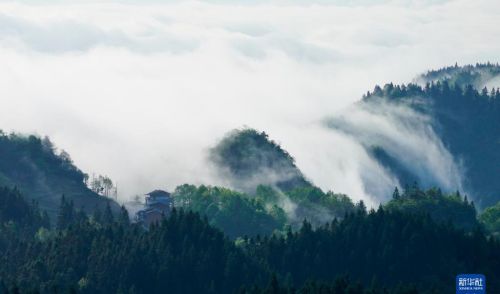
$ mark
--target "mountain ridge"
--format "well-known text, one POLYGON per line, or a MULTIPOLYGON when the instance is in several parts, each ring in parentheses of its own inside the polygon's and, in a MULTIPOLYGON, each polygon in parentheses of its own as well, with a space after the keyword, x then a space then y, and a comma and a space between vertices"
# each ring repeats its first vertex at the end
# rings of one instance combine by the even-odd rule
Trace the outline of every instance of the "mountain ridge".
POLYGON ((51 219, 55 220, 62 195, 66 197, 68 201, 73 201, 75 207, 80 208, 90 214, 97 208, 102 210, 109 204, 114 211, 119 211, 119 206, 115 201, 97 194, 87 187, 84 181, 88 176, 74 165, 68 153, 64 151, 57 154, 54 145, 47 137, 41 138, 33 135, 7 134, 0 132, 0 185, 18 189, 25 197, 38 203, 40 208, 48 213, 51 219))
POLYGON ((500 185, 498 179, 500 172, 500 93, 498 88, 478 90, 472 84, 480 80, 489 80, 500 77, 500 66, 491 64, 460 67, 456 66, 430 72, 421 76, 435 79, 422 86, 416 84, 396 85, 390 83, 382 87, 376 86, 373 91, 366 94, 360 103, 377 103, 377 99, 398 105, 404 105, 413 110, 429 116, 429 125, 436 132, 446 148, 450 151, 456 162, 463 162, 465 186, 473 194, 481 206, 488 206, 496 203, 500 197, 500 185), (485 77, 481 76, 483 72, 494 73, 497 75, 485 77))

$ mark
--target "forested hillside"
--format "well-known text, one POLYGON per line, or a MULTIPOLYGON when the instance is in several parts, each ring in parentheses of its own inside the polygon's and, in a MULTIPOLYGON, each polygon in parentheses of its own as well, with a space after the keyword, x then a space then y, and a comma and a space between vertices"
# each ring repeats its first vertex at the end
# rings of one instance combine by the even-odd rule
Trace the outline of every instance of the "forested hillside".
MULTIPOLYGON (((331 281, 337 275, 347 274, 355 279, 367 284, 371 283, 388 286, 400 283, 416 285, 418 289, 440 293, 452 293, 454 289, 453 279, 458 272, 481 272, 490 277, 497 277, 500 272, 500 245, 497 240, 486 238, 480 230, 474 230, 471 234, 467 234, 448 225, 439 225, 432 221, 430 217, 426 217, 381 209, 375 211, 352 214, 340 222, 334 221, 314 231, 306 222, 298 233, 289 233, 283 237, 273 237, 259 240, 253 239, 247 241, 244 247, 250 256, 260 256, 266 265, 299 285, 312 277, 324 281, 331 281)), ((500 289, 499 280, 492 278, 489 290, 494 293, 500 289)))
POLYGON ((296 167, 294 158, 277 143, 269 139, 268 135, 264 132, 259 132, 253 129, 246 128, 239 130, 234 130, 228 134, 214 147, 210 151, 210 159, 221 176, 228 179, 231 185, 236 188, 246 192, 253 193, 259 184, 274 186, 284 191, 288 191, 295 188, 306 187, 310 187, 311 183, 307 180, 300 170, 296 167))
MULTIPOLYGON (((329 192, 325 193, 318 188, 309 188, 295 189, 289 192, 285 193, 268 186, 259 186, 254 196, 220 187, 185 185, 176 188, 172 195, 176 207, 194 211, 207 218, 209 224, 221 230, 231 238, 250 237, 259 235, 284 234, 288 229, 299 230, 304 220, 308 221, 314 228, 330 222, 334 219, 341 220, 348 214, 367 209, 362 201, 354 204, 350 198, 345 195, 329 192)), ((482 225, 486 233, 494 235, 498 234, 500 218, 498 205, 486 208, 479 217, 474 202, 458 192, 448 194, 435 187, 423 190, 416 183, 406 186, 400 191, 397 187, 392 195, 392 199, 381 206, 388 211, 394 211, 426 217, 431 217, 436 223, 449 224, 469 232, 482 225)))
POLYGON ((421 114, 456 160, 463 163, 464 190, 471 194, 467 195, 462 191, 444 191, 426 182, 419 188, 416 171, 388 149, 367 144, 367 154, 395 175, 401 184, 377 209, 366 207, 363 201, 354 203, 348 195, 320 190, 300 171, 291 155, 265 133, 247 128, 231 132, 209 151, 210 162, 231 188, 206 185, 181 184, 170 195, 174 205, 158 216, 159 221, 148 227, 132 222, 127 210, 97 193, 104 182, 111 183, 108 177, 98 177, 91 191, 87 184, 88 177, 74 165, 66 152, 58 152, 49 140, 31 136, 0 133, 0 294, 9 293, 285 293, 378 294, 453 293, 457 273, 480 273, 486 275, 488 293, 500 293, 500 243, 498 237, 500 230, 500 183, 500 94, 499 90, 479 91, 474 88, 486 71, 490 82, 499 66, 479 65, 475 67, 451 67, 427 74, 429 84, 386 85, 366 94, 360 103, 368 107, 384 104, 401 105, 421 114))
MULTIPOLYGON (((498 88, 482 89, 473 88, 479 80, 491 80, 495 77, 499 78, 500 67, 496 65, 483 65, 447 68, 429 73, 423 77, 433 81, 422 87, 416 84, 400 85, 387 84, 382 88, 377 86, 373 91, 364 96, 363 103, 379 103, 380 97, 386 102, 408 106, 417 111, 430 117, 430 125, 437 133, 447 149, 451 152, 456 162, 461 163, 464 174, 464 188, 471 193, 478 202, 479 206, 483 207, 495 204, 500 198, 500 182, 497 178, 500 174, 500 92, 498 88)), ((378 149, 374 155, 381 163, 391 169, 406 184, 409 178, 415 180, 411 169, 402 169, 398 157, 385 150, 378 149)))
MULTIPOLYGON (((94 216, 86 218, 82 211, 66 211, 71 206, 65 206, 63 201, 60 205, 67 215, 77 215, 85 217, 74 217, 65 227, 58 226, 57 231, 48 232, 44 238, 35 236, 28 240, 22 239, 15 235, 9 241, 8 246, 0 247, 0 293, 17 289, 24 293, 30 291, 40 291, 44 293, 153 293, 163 293, 167 288, 169 293, 231 293, 241 285, 252 282, 259 282, 268 275, 238 249, 221 233, 211 227, 196 214, 189 212, 175 212, 158 226, 153 227, 146 231, 141 227, 130 223, 125 210, 114 218, 110 209, 106 211, 98 222, 94 216)), ((0 237, 7 233, 2 231, 0 237)))
POLYGON ((260 185, 252 195, 219 187, 195 186, 186 184, 176 188, 172 196, 177 207, 195 211, 206 217, 210 224, 220 229, 232 238, 247 236, 266 235, 283 231, 286 227, 290 226, 295 229, 299 228, 305 218, 315 226, 319 226, 336 218, 341 218, 363 206, 362 202, 356 205, 345 195, 330 192, 324 193, 321 189, 313 187, 297 188, 287 192, 283 192, 273 187, 260 185))
POLYGON ((485 227, 487 231, 488 231, 492 234, 497 237, 500 237, 500 200, 496 205, 489 207, 488 207, 480 214, 479 219, 485 227))
POLYGON ((47 212, 53 220, 56 215, 60 197, 64 194, 68 200, 72 200, 77 208, 83 207, 87 212, 91 212, 97 207, 104 208, 107 202, 111 202, 112 209, 118 209, 117 204, 97 194, 89 189, 84 182, 88 177, 74 165, 68 153, 63 151, 57 154, 54 146, 47 137, 43 139, 33 135, 27 136, 16 134, 6 134, 0 131, 0 186, 16 187, 26 198, 36 201, 42 210, 47 212))
POLYGON ((450 195, 444 194, 437 188, 432 188, 424 191, 414 185, 412 186, 406 186, 402 193, 396 188, 393 194, 393 199, 383 206, 390 211, 398 211, 409 214, 413 214, 428 215, 435 221, 439 223, 450 223, 457 227, 469 231, 478 226, 478 222, 474 202, 469 202, 466 196, 461 196, 459 192, 450 195))
MULTIPOLYGON (((63 199, 56 228, 50 232, 40 228, 32 237, 21 237, 4 230, 0 231, 0 240, 9 237, 7 245, 0 246, 0 293, 125 293, 251 293, 286 293, 300 288, 307 293, 348 293, 352 294, 377 293, 449 293, 453 291, 455 274, 463 272, 479 272, 494 278, 500 274, 500 242, 485 236, 478 227, 467 233, 448 224, 437 224, 429 217, 380 208, 376 211, 360 209, 341 220, 335 220, 315 229, 306 221, 296 233, 290 230, 282 235, 241 238, 233 242, 195 213, 174 210, 170 216, 148 230, 129 222, 126 210, 115 216, 108 208, 98 216, 87 217, 82 211, 77 211, 63 199), (78 216, 66 220, 67 215, 78 216)), ((11 219, 5 226, 22 228, 31 226, 18 217, 5 217, 2 208, 0 219, 11 219)), ((488 291, 494 293, 500 289, 497 279, 491 278, 488 282, 488 291)))
POLYGON ((500 65, 498 64, 487 63, 483 64, 479 63, 475 65, 458 66, 457 64, 436 70, 431 70, 426 73, 419 76, 416 81, 424 84, 434 82, 434 83, 441 82, 446 82, 451 85, 456 85, 462 87, 466 87, 467 85, 471 85, 477 89, 482 89, 485 87, 495 88, 500 87, 500 65))
MULTIPOLYGON (((41 211, 35 203, 28 203, 16 188, 12 189, 5 187, 0 187, 0 256, 2 256, 8 250, 14 248, 16 241, 13 240, 26 241, 31 241, 35 235, 41 228, 42 231, 50 229, 51 226, 49 217, 46 213, 41 211)), ((5 262, 0 258, 0 263, 5 262)))

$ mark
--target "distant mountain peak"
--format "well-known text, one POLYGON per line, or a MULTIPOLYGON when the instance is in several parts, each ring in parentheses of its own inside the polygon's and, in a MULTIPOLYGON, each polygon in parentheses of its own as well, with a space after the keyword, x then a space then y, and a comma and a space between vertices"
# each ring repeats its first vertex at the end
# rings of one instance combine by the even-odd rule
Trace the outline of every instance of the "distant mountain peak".
MULTIPOLYGON (((455 163, 460 166, 463 173, 464 187, 475 199, 479 206, 492 205, 498 201, 498 192, 500 188, 497 178, 500 173, 500 89, 500 65, 489 63, 461 66, 456 65, 435 70, 428 71, 417 78, 418 83, 412 83, 404 85, 396 85, 389 83, 382 87, 376 86, 372 92, 368 92, 358 106, 365 109, 371 110, 379 108, 388 109, 387 105, 407 108, 411 112, 423 113, 428 118, 425 122, 429 130, 435 132, 442 144, 451 154, 455 163)), ((412 169, 400 169, 398 161, 407 158, 410 154, 399 157, 384 147, 384 153, 378 152, 372 152, 372 156, 383 166, 392 170, 397 170, 396 176, 401 179, 412 175, 412 169)), ((418 132, 409 128, 407 137, 418 132)), ((392 124, 402 125, 400 118, 397 123, 392 124)))
POLYGON ((232 130, 214 147, 210 151, 209 158, 216 168, 219 174, 230 182, 233 187, 248 192, 253 193, 258 185, 270 185, 286 191, 299 187, 306 187, 312 185, 305 178, 302 173, 297 167, 293 157, 277 143, 269 138, 268 134, 249 128, 232 130))

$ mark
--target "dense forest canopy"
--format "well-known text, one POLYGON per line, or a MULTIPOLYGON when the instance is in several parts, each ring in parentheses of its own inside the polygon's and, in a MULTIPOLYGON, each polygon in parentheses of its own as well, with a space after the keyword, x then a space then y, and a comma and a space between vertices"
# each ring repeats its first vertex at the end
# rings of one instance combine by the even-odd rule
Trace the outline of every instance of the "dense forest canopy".
MULTIPOLYGON (((271 268, 299 285, 311 277, 329 282, 337 275, 347 274, 361 280, 364 284, 375 283, 383 285, 393 285, 397 283, 415 283, 420 290, 433 290, 437 293, 448 293, 454 290, 452 281, 457 273, 466 272, 481 272, 490 277, 498 277, 500 256, 498 240, 485 238, 478 229, 469 234, 465 234, 449 225, 439 225, 433 222, 431 218, 381 209, 365 213, 361 212, 349 215, 340 222, 335 221, 314 231, 306 222, 299 232, 288 234, 282 237, 273 237, 263 240, 249 240, 244 248, 253 256, 264 256, 263 260, 271 268)), ((498 281, 493 278, 489 290, 494 292, 499 288, 498 281)))
POLYGON ((455 85, 463 87, 470 85, 477 89, 482 89, 487 86, 495 88, 500 87, 500 79, 498 79, 500 75, 500 66, 498 63, 494 64, 488 62, 483 64, 478 62, 476 65, 470 65, 458 66, 457 64, 436 70, 431 70, 417 77, 416 81, 424 84, 434 82, 446 82, 451 85, 455 85))
POLYGON ((469 231, 478 226, 478 222, 474 202, 469 202, 467 196, 461 196, 459 192, 449 195, 443 194, 439 188, 432 188, 425 191, 421 190, 418 186, 406 186, 404 190, 400 193, 396 187, 393 195, 393 199, 383 206, 390 211, 398 211, 410 214, 415 214, 428 215, 435 221, 441 223, 451 223, 455 226, 469 231))
MULTIPOLYGON (((196 213, 176 210, 167 218, 147 230, 130 222, 126 210, 114 215, 110 209, 89 217, 61 198, 59 224, 48 232, 41 221, 35 225, 20 218, 4 217, 5 209, 0 209, 0 219, 10 219, 6 226, 28 231, 39 226, 35 235, 9 234, 8 230, 0 230, 0 293, 165 293, 221 293, 285 293, 302 289, 303 293, 408 293, 447 293, 453 291, 455 274, 462 272, 480 272, 489 277, 498 276, 500 267, 500 243, 493 238, 485 236, 478 226, 468 233, 448 223, 436 223, 428 216, 384 208, 368 211, 362 209, 346 214, 342 220, 336 219, 315 229, 306 221, 298 231, 287 230, 284 234, 237 239, 234 243, 196 213)), ((500 289, 497 279, 488 279, 488 290, 494 292, 500 289)), ((7 190, 2 193, 13 193, 18 201, 23 201, 14 190, 7 190)), ((32 206, 32 215, 39 215, 39 211, 32 206)))
POLYGON ((46 212, 41 211, 35 202, 29 203, 26 200, 17 189, 11 189, 3 186, 0 190, 0 256, 9 248, 13 245, 13 240, 30 240, 39 232, 44 232, 51 228, 50 219, 46 212))
MULTIPOLYGON (((90 190, 85 183, 88 176, 74 165, 68 153, 64 151, 57 153, 55 146, 47 137, 43 139, 33 135, 26 136, 17 134, 6 134, 0 131, 0 185, 18 188, 27 197, 36 201, 43 210, 47 212, 53 220, 56 215, 60 197, 64 194, 69 199, 73 200, 76 207, 83 207, 87 212, 91 212, 97 207, 104 208, 109 200, 90 190)), ((112 201, 111 205, 113 209, 117 209, 118 205, 112 201)))
POLYGON ((276 205, 267 205, 262 199, 251 197, 243 193, 236 192, 226 188, 199 186, 185 185, 177 187, 173 194, 176 207, 180 207, 198 212, 207 218, 210 223, 223 231, 232 238, 240 237, 246 235, 252 236, 260 234, 263 235, 270 235, 275 231, 282 230, 286 222, 286 215, 284 211, 276 205))
POLYGON ((480 220, 484 225, 486 229, 494 235, 498 237, 500 237, 500 201, 498 201, 496 205, 486 208, 481 214, 479 218, 480 220))
POLYGON ((125 210, 115 217, 109 208, 98 218, 85 216, 84 212, 75 210, 63 200, 61 204, 61 213, 67 215, 82 216, 69 219, 57 226, 57 231, 47 232, 45 238, 38 238, 39 233, 29 240, 21 239, 15 235, 8 242, 7 246, 0 247, 0 294, 14 286, 23 291, 40 291, 44 293, 66 293, 70 290, 85 293, 160 293, 166 289, 173 293, 231 293, 241 285, 252 282, 258 282, 267 275, 261 271, 257 264, 244 256, 242 252, 219 231, 211 227, 196 214, 189 212, 173 212, 170 217, 157 226, 153 226, 147 231, 135 224, 131 224, 125 210))
POLYGON ((222 177, 229 180, 229 185, 242 192, 235 192, 223 188, 202 186, 198 188, 187 185, 178 187, 173 195, 178 205, 187 209, 192 209, 208 216, 210 223, 222 229, 231 236, 253 235, 283 230, 287 226, 298 228, 305 218, 315 226, 325 223, 336 217, 340 218, 356 209, 354 204, 346 195, 334 193, 330 191, 324 192, 309 181, 295 164, 294 158, 276 142, 270 139, 266 133, 249 128, 245 128, 231 131, 216 146, 211 149, 209 158, 222 177))
POLYGON ((231 132, 210 150, 209 159, 221 175, 227 178, 231 188, 203 185, 180 184, 170 195, 175 207, 158 222, 148 227, 132 222, 127 210, 102 195, 111 196, 114 188, 111 179, 102 176, 90 178, 74 165, 66 152, 58 152, 48 138, 0 133, 0 293, 274 293, 390 294, 449 293, 454 291, 454 278, 459 273, 481 273, 486 275, 489 294, 500 290, 500 240, 500 209, 498 176, 500 172, 500 93, 498 89, 476 91, 475 85, 498 74, 498 65, 487 64, 470 67, 450 67, 423 75, 430 81, 425 86, 388 84, 366 94, 360 104, 383 103, 402 104, 429 117, 430 124, 456 159, 464 160, 467 196, 462 191, 448 192, 436 187, 418 187, 413 170, 401 164, 398 157, 379 146, 371 146, 370 155, 398 176, 403 186, 395 189, 377 209, 368 209, 362 201, 355 203, 346 195, 322 190, 306 178, 295 164, 293 157, 265 133, 247 128, 231 132))
MULTIPOLYGON (((425 76, 434 81, 422 86, 416 84, 400 85, 387 84, 383 87, 378 87, 364 96, 362 103, 377 103, 380 98, 390 103, 405 105, 430 117, 430 126, 435 130, 446 147, 451 153, 457 162, 462 162, 464 175, 465 190, 469 191, 479 206, 484 207, 495 204, 499 200, 500 186, 498 179, 500 172, 500 92, 498 88, 482 89, 474 89, 474 80, 499 77, 500 67, 496 65, 487 64, 485 65, 446 68, 435 72, 430 72, 425 76), (467 74, 474 75, 474 79, 460 77, 467 74)), ((380 162, 394 170, 405 184, 409 178, 415 179, 410 170, 401 169, 397 158, 385 150, 378 150, 373 154, 380 162)))
POLYGON ((286 191, 301 187, 310 187, 310 183, 296 166, 294 158, 277 143, 269 139, 268 135, 264 132, 259 132, 255 129, 245 128, 240 130, 233 130, 214 147, 210 151, 210 159, 220 174, 229 181, 232 186, 246 192, 253 193, 258 185, 262 184, 266 185, 275 186, 281 190, 286 191))
POLYGON ((345 195, 330 192, 324 193, 321 189, 313 187, 297 188, 287 192, 283 192, 273 187, 261 185, 257 187, 255 194, 251 195, 219 187, 202 186, 198 187, 186 184, 176 188, 172 196, 175 202, 175 206, 198 212, 207 218, 210 224, 220 229, 233 238, 246 236, 269 235, 274 232, 281 232, 287 227, 298 228, 305 218, 315 226, 321 225, 335 218, 340 218, 347 214, 355 211, 358 207, 345 195))

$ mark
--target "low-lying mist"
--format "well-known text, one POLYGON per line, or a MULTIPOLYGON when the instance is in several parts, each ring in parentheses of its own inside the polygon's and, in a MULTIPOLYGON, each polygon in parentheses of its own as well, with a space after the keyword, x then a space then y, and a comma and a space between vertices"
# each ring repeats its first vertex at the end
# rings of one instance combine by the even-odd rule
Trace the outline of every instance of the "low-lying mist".
POLYGON ((449 192, 458 190, 463 192, 462 168, 459 161, 452 156, 433 129, 430 119, 427 115, 416 112, 406 105, 391 103, 381 98, 372 97, 369 102, 365 101, 356 104, 326 121, 327 126, 353 142, 357 146, 356 150, 363 153, 357 156, 360 160, 358 175, 366 193, 374 199, 381 200, 388 200, 395 186, 402 187, 406 185, 411 185, 415 182, 425 187, 437 186, 449 192), (384 161, 377 157, 377 152, 383 152, 383 156, 390 159, 384 161), (400 179, 402 173, 404 178, 400 179))
POLYGON ((118 185, 119 196, 122 201, 157 188, 172 190, 181 183, 220 185, 228 182, 216 176, 206 163, 207 151, 232 129, 247 126, 265 131, 296 159, 297 166, 307 178, 323 189, 347 194, 357 200, 364 199, 372 205, 386 199, 399 180, 378 163, 370 152, 370 146, 380 146, 418 174, 418 180, 452 189, 460 188, 459 164, 454 161, 422 118, 403 109, 390 107, 374 110, 351 105, 376 84, 408 82, 419 72, 447 65, 480 62, 495 59, 500 49, 500 41, 494 38, 497 32, 499 1, 480 0, 485 5, 460 1, 426 1, 419 4, 399 4, 392 1, 380 1, 375 5, 336 3, 287 1, 281 4, 251 3, 171 2, 162 4, 150 2, 137 3, 90 1, 74 4, 38 1, 36 5, 0 3, 0 126, 3 130, 48 135, 57 146, 69 152, 77 165, 86 172, 109 175, 118 185))

